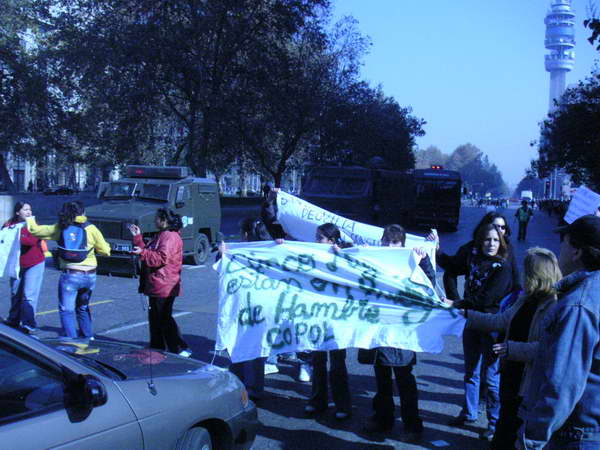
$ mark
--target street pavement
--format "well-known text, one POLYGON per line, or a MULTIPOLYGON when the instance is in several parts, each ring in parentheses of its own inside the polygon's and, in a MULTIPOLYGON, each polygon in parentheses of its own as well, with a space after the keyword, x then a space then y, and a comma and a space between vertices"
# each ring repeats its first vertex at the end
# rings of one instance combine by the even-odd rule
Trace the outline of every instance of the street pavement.
MULTIPOLYGON (((460 428, 452 427, 445 424, 460 412, 463 395, 463 360, 461 339, 447 336, 444 351, 440 354, 419 353, 415 372, 419 389, 420 408, 425 430, 420 441, 410 441, 402 432, 402 424, 399 418, 393 430, 387 434, 366 435, 360 430, 372 412, 371 403, 375 388, 372 366, 357 364, 357 349, 348 350, 347 362, 353 407, 351 419, 341 422, 336 421, 332 404, 327 411, 313 418, 306 417, 303 411, 306 400, 310 393, 310 384, 296 381, 297 366, 291 363, 280 363, 280 373, 266 376, 266 397, 258 403, 261 425, 253 449, 389 449, 446 448, 479 449, 487 448, 487 443, 478 439, 479 433, 485 429, 486 421, 483 411, 477 424, 460 428)), ((217 314, 217 283, 216 274, 210 265, 200 266, 183 266, 183 295, 176 300, 174 314, 195 358, 225 367, 229 364, 228 359, 213 354, 217 314)), ((144 298, 137 294, 138 279, 113 276, 98 276, 97 285, 92 298, 92 307, 96 337, 147 345, 148 339, 147 312, 144 298)), ((530 224, 527 240, 523 242, 516 241, 515 207, 498 211, 504 213, 514 230, 512 242, 520 264, 527 248, 535 246, 547 247, 558 254, 559 240, 551 231, 556 225, 556 218, 537 210, 530 224)), ((51 266, 49 258, 38 307, 38 321, 42 331, 41 336, 53 337, 61 330, 57 310, 57 289, 59 272, 51 266)), ((444 251, 451 253, 470 239, 474 226, 485 213, 484 208, 462 207, 459 231, 452 233, 440 232, 441 244, 444 251)), ((233 235, 240 219, 245 215, 258 212, 245 208, 224 211, 222 230, 227 237, 233 235)), ((3 277, 0 281, 0 292, 5 292, 5 301, 0 304, 0 315, 6 318, 10 301, 8 280, 3 277)), ((414 233, 425 234, 426 230, 409 230, 414 233)), ((437 278, 441 283, 441 270, 437 278)))

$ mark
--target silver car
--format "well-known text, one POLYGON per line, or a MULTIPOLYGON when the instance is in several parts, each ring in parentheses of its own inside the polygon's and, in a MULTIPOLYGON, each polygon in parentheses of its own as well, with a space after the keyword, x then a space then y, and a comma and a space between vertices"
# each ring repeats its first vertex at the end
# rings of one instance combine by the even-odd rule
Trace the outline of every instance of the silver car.
POLYGON ((88 344, 55 340, 38 341, 0 323, 0 425, 1 447, 12 450, 57 448, 64 449, 215 449, 251 448, 258 424, 256 409, 239 380, 227 371, 209 364, 167 353, 119 342, 96 340, 88 344))

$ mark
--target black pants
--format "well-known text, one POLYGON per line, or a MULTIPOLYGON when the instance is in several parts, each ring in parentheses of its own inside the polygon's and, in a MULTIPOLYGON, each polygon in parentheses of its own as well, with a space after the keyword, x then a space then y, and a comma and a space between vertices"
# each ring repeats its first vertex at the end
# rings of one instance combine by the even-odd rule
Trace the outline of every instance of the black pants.
POLYGON ((499 417, 493 439, 490 448, 496 450, 505 450, 516 449, 515 444, 517 437, 518 431, 522 424, 522 420, 518 416, 518 412, 522 399, 518 394, 518 391, 520 383, 515 383, 515 380, 502 374, 500 378, 500 410, 499 417))
POLYGON ((392 377, 395 376, 397 386, 400 399, 400 409, 401 417, 407 430, 419 431, 422 427, 422 421, 419 417, 418 402, 418 393, 416 380, 412 372, 413 364, 399 367, 395 366, 374 365, 377 388, 377 392, 373 400, 373 408, 375 412, 374 420, 385 427, 391 427, 394 423, 394 411, 393 386, 392 377))
POLYGON ((527 231, 528 221, 524 222, 519 221, 518 223, 519 227, 518 234, 518 240, 525 240, 527 231))
POLYGON ((351 413, 351 399, 348 382, 348 374, 345 362, 346 350, 342 350, 322 351, 311 352, 311 356, 313 369, 312 382, 312 393, 309 402, 314 407, 319 410, 327 408, 328 404, 328 381, 331 386, 332 396, 338 412, 351 413), (328 354, 330 361, 330 368, 328 372, 327 365, 328 354))
POLYGON ((177 324, 172 316, 172 310, 175 297, 160 298, 158 297, 149 297, 149 316, 150 338, 150 347, 161 350, 167 350, 173 353, 178 353, 184 350, 188 347, 186 343, 182 338, 177 324))
POLYGON ((248 393, 254 400, 260 399, 264 391, 264 371, 266 358, 255 358, 257 359, 236 363, 232 363, 228 369, 237 376, 247 389, 248 393))

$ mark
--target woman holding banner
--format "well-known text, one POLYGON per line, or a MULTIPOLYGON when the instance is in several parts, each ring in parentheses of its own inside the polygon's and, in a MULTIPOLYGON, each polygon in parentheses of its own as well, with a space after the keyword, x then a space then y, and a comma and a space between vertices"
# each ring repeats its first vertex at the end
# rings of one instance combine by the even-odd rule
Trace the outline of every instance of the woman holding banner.
MULTIPOLYGON (((512 272, 510 263, 507 261, 508 249, 502 233, 498 227, 493 224, 487 224, 477 229, 472 252, 468 259, 468 273, 466 278, 464 299, 453 302, 455 307, 487 313, 498 313, 499 303, 512 290, 512 272)), ((499 381, 498 360, 492 348, 498 336, 496 332, 484 332, 465 328, 463 335, 464 359, 465 374, 464 376, 465 392, 464 406, 460 414, 449 423, 458 426, 476 422, 478 418, 480 387, 480 371, 484 375, 487 388, 487 410, 488 426, 486 431, 481 434, 482 439, 491 439, 494 434, 499 414, 499 381)))
MULTIPOLYGON (((346 354, 346 349, 311 352, 312 368, 312 391, 310 399, 304 409, 307 414, 312 415, 326 410, 328 406, 328 381, 331 386, 332 394, 336 408, 335 418, 339 420, 345 420, 349 418, 351 413, 351 398, 348 381, 348 374, 345 362, 346 354), (327 359, 330 359, 330 370, 327 370, 327 359)), ((342 242, 339 228, 330 222, 318 226, 316 233, 316 242, 334 246, 334 250, 349 246, 342 242)))
MULTIPOLYGON (((364 427, 365 432, 382 432, 391 431, 394 421, 393 376, 395 378, 400 400, 400 409, 405 432, 417 437, 422 434, 423 428, 422 421, 419 416, 417 383, 412 369, 416 362, 416 353, 412 351, 388 347, 380 347, 372 350, 359 349, 358 356, 360 363, 373 364, 375 374, 377 390, 373 400, 374 415, 367 422, 364 427)), ((381 240, 382 246, 397 247, 405 247, 406 233, 402 226, 394 224, 385 227, 381 240)), ((425 252, 420 249, 414 249, 420 266, 431 282, 435 287, 435 270, 425 252)))

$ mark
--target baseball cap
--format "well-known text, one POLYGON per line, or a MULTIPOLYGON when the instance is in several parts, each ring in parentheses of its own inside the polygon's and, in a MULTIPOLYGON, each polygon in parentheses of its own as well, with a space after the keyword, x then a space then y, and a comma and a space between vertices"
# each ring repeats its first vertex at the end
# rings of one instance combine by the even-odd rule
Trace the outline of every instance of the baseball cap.
POLYGON ((563 234, 568 234, 576 239, 585 245, 600 249, 600 217, 593 215, 584 215, 570 224, 556 228, 554 231, 563 234))

